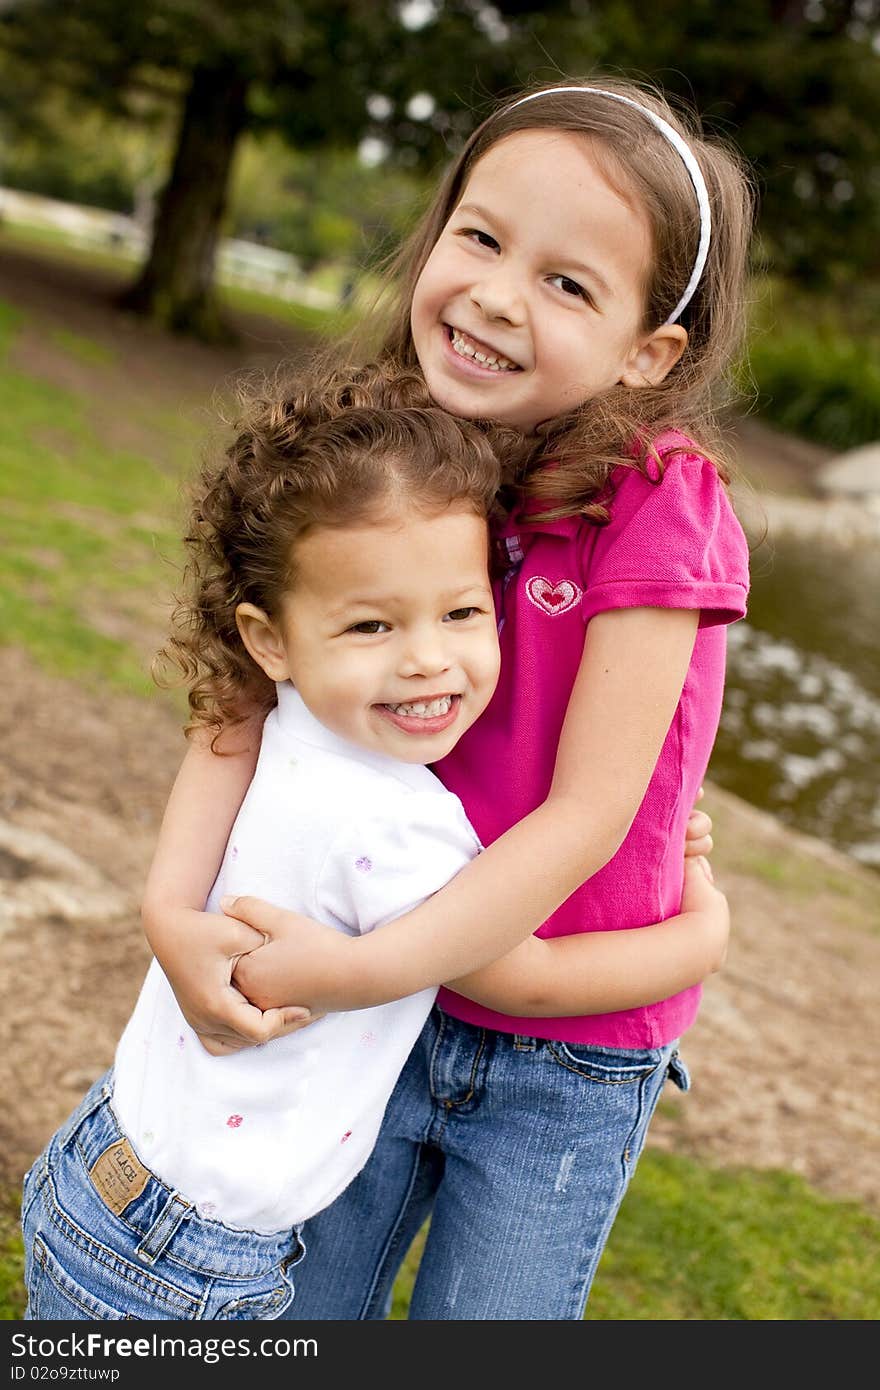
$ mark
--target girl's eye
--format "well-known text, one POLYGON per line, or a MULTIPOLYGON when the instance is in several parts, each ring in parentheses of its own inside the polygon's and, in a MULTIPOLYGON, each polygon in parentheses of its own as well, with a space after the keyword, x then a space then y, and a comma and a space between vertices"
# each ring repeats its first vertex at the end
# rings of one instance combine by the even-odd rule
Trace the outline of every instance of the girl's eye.
POLYGON ((377 635, 388 630, 388 624, 380 620, 367 620, 351 626, 348 631, 360 634, 369 635, 377 635))
POLYGON ((446 616, 447 619, 457 622, 466 620, 482 611, 476 606, 470 606, 451 610, 446 616))
POLYGON ((469 228, 464 228, 462 234, 463 236, 476 242, 480 245, 492 250, 500 250, 498 241, 488 233, 479 229, 469 228))
POLYGON ((561 274, 550 277, 550 282, 558 286, 566 295, 583 299, 586 303, 591 303, 592 299, 587 290, 581 285, 570 277, 561 274))

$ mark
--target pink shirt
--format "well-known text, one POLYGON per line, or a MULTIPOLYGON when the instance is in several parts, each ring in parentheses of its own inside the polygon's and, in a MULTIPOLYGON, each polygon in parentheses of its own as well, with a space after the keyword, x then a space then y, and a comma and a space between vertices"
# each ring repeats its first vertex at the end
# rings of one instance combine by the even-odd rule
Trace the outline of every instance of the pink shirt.
MULTIPOLYGON (((564 902, 537 932, 544 937, 651 924, 680 910, 685 826, 709 760, 720 716, 726 657, 725 625, 745 615, 748 586, 747 542, 714 467, 684 436, 670 432, 654 442, 666 468, 659 483, 623 466, 613 473, 609 524, 600 528, 579 517, 540 523, 515 514, 499 529, 497 540, 513 564, 495 586, 502 657, 500 684, 487 710, 434 771, 460 798, 483 844, 488 845, 547 799, 566 708, 582 655, 585 626, 596 612, 623 607, 700 608, 700 624, 683 692, 644 799, 626 839, 615 856, 564 902)), ((679 1037, 694 1021, 702 991, 699 985, 648 1007, 600 1015, 539 1019, 504 1016, 442 988, 437 1000, 448 1013, 473 1024, 524 1035, 623 1048, 653 1048, 679 1037)), ((608 737, 613 738, 613 711, 608 711, 608 737)))

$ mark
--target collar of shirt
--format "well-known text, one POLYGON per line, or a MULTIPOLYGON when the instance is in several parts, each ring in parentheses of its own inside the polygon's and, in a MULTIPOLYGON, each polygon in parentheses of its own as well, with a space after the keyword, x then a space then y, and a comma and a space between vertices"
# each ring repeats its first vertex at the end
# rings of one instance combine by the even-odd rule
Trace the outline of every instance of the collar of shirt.
MULTIPOLYGON (((537 520, 533 514, 545 509, 538 499, 528 497, 517 503, 506 517, 493 526, 493 534, 496 541, 496 551, 503 566, 507 566, 522 559, 522 545, 519 539, 535 532, 569 540, 583 523, 584 518, 576 515, 550 520, 537 520), (519 555, 512 559, 518 549, 519 555)), ((661 476, 655 460, 673 449, 695 450, 692 441, 678 431, 670 428, 651 441, 646 473, 650 481, 656 483, 661 476)), ((610 500, 616 485, 629 470, 626 465, 619 465, 612 472, 601 494, 602 501, 610 500)), ((644 447, 634 443, 630 453, 635 458, 644 447)), ((542 465, 549 469, 558 466, 554 460, 542 465)))
MULTIPOLYGON (((492 527, 494 560, 498 570, 503 573, 520 564, 524 558, 530 537, 540 534, 566 541, 571 541, 583 519, 577 516, 570 516, 553 520, 538 520, 528 515, 527 505, 522 507, 517 507, 505 518, 492 527)), ((538 503, 532 503, 533 510, 540 510, 538 503)))
POLYGON ((382 753, 365 749, 339 736, 322 724, 311 712, 294 686, 288 681, 276 683, 277 706, 267 717, 267 722, 272 718, 283 734, 326 752, 355 761, 388 775, 392 775, 419 791, 425 790, 426 782, 426 767, 420 763, 410 764, 382 753))

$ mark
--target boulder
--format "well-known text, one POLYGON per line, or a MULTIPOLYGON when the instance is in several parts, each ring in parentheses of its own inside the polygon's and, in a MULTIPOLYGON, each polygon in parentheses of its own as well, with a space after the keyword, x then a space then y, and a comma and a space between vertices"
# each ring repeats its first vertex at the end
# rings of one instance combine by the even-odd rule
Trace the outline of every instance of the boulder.
POLYGON ((874 442, 853 449, 838 455, 820 466, 815 473, 815 482, 825 495, 845 496, 851 499, 868 501, 873 505, 880 506, 880 442, 874 442))

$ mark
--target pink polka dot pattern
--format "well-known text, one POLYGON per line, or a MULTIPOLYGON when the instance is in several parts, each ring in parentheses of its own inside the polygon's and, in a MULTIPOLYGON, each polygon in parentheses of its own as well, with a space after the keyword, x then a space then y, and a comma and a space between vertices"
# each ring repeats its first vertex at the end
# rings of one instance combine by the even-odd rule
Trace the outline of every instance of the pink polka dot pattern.
POLYGON ((340 1140, 340 1144, 346 1143, 352 1134, 352 1130, 347 1130, 343 1135, 340 1140))
POLYGON ((242 1124, 243 1118, 240 1114, 231 1114, 226 1121, 227 1126, 234 1129, 239 1127, 242 1124))

